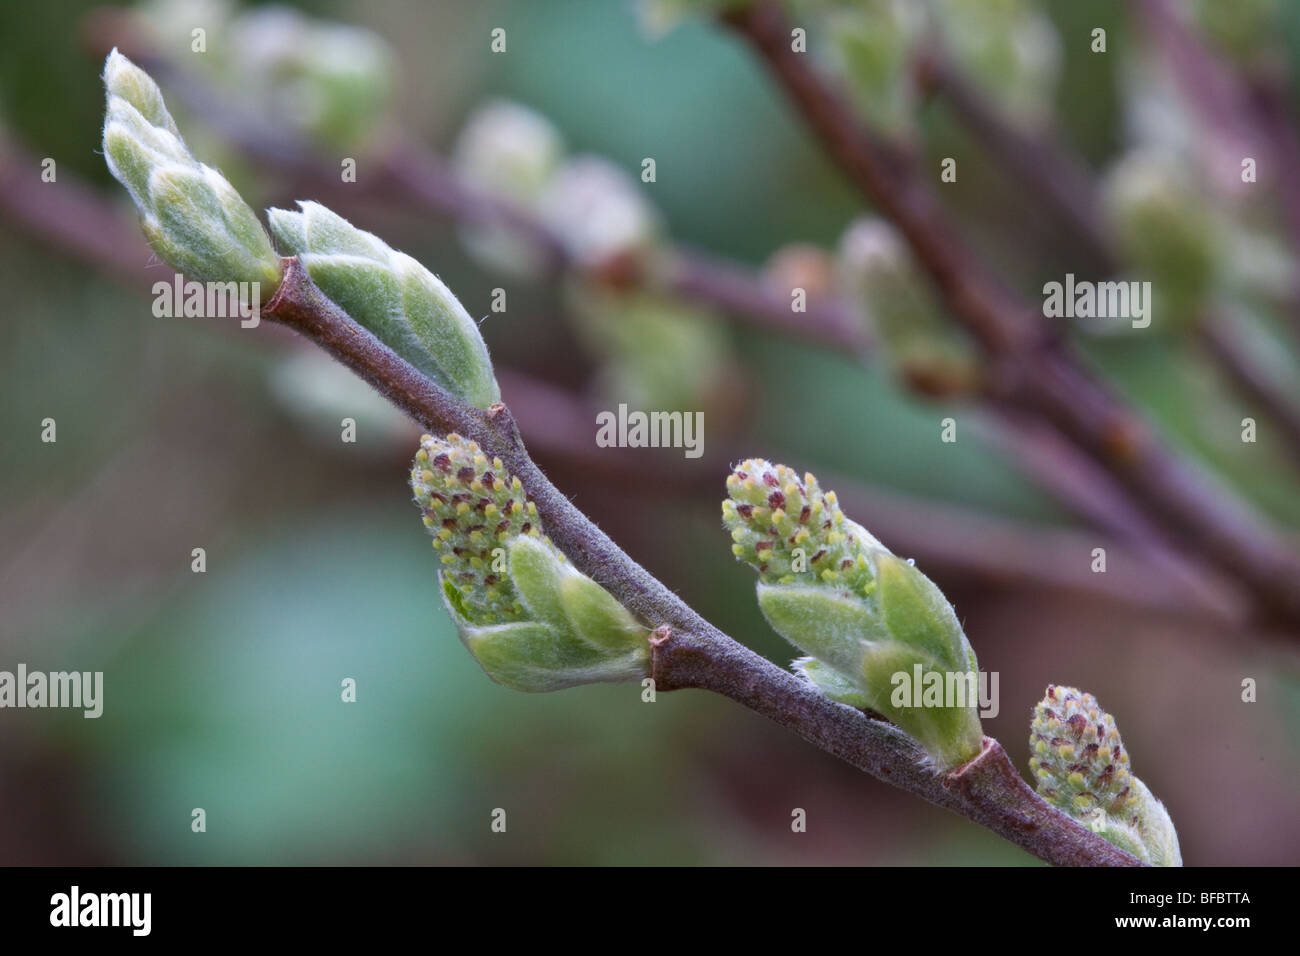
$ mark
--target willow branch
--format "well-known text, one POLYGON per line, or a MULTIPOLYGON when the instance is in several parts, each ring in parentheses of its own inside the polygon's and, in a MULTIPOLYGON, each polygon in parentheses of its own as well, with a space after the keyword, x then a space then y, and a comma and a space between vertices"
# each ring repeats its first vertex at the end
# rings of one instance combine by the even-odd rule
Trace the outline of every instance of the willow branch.
POLYGON ((1004 287, 975 257, 913 170, 900 163, 896 153, 859 125, 841 95, 812 70, 806 57, 790 49, 788 25, 778 8, 766 2, 730 12, 726 19, 750 42, 806 121, 861 193, 899 229, 952 315, 984 348, 1003 398, 1050 423, 1112 473, 1129 493, 1176 540, 1181 540, 1250 591, 1262 613, 1292 631, 1300 630, 1300 558, 1228 488, 1213 480, 1166 445, 1142 419, 1080 364, 1035 317, 1035 310, 1004 287))
MULTIPOLYGON (((1240 156, 1268 157, 1260 163, 1262 169, 1268 162, 1276 172, 1272 176, 1293 254, 1300 257, 1300 185, 1293 172, 1300 161, 1300 142, 1287 105, 1286 77, 1265 69, 1244 77, 1224 62, 1169 0, 1128 0, 1153 47, 1160 52, 1203 128, 1228 144, 1223 154, 1231 157, 1230 170, 1235 177, 1240 156)), ((1292 328, 1300 334, 1300 276, 1291 289, 1292 328)))
POLYGON ((938 776, 925 768, 923 751, 897 728, 827 698, 809 684, 758 655, 712 626, 621 549, 553 486, 529 456, 510 411, 500 402, 484 412, 469 406, 432 383, 318 291, 296 257, 284 260, 285 279, 262 313, 314 341, 426 429, 441 434, 454 431, 477 442, 491 456, 500 457, 530 492, 553 542, 585 573, 606 587, 641 620, 652 626, 653 672, 657 690, 704 689, 727 696, 868 773, 982 825, 1046 861, 1060 865, 1139 865, 1139 861, 1048 805, 1027 786, 998 742, 986 737, 983 753, 955 770, 938 776))
POLYGON ((1215 358, 1217 365, 1235 385, 1240 393, 1260 407, 1280 431, 1284 448, 1290 455, 1293 463, 1300 467, 1300 409, 1275 378, 1259 367, 1254 357, 1243 346, 1240 333, 1224 318, 1208 317, 1197 325, 1197 333, 1206 351, 1215 358))
MULTIPOLYGON (((937 48, 922 54, 917 70, 930 94, 943 96, 955 115, 1018 188, 1024 187, 1047 208, 1100 269, 1111 273, 1120 257, 1098 211, 1103 207, 1096 182, 1081 161, 1052 136, 1029 136, 1010 123, 937 48)), ((1259 406, 1278 427, 1282 441, 1294 462, 1300 463, 1300 406, 1242 345, 1235 325, 1219 314, 1206 311, 1195 322, 1196 339, 1226 379, 1243 398, 1259 406)), ((1288 181, 1278 188, 1293 188, 1288 181)))

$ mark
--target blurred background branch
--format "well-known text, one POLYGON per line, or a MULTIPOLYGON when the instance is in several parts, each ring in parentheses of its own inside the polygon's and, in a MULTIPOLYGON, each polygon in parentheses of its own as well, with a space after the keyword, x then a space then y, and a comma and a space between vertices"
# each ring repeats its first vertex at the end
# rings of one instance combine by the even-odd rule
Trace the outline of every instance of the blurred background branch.
POLYGON ((1032 319, 1032 307, 1011 297, 960 241, 913 170, 903 169, 897 154, 859 126, 846 103, 790 47, 790 25, 774 3, 756 3, 729 15, 730 21, 754 45, 803 116, 864 195, 898 226, 949 306, 951 315, 977 336, 1001 376, 997 386, 1008 399, 1053 424, 1118 477, 1130 494, 1172 534, 1186 538, 1200 554, 1249 588, 1269 614, 1289 628, 1300 626, 1300 596, 1293 584, 1300 576, 1300 561, 1294 549, 1248 511, 1223 484, 1209 481, 1202 471, 1168 447, 1140 419, 1032 319))

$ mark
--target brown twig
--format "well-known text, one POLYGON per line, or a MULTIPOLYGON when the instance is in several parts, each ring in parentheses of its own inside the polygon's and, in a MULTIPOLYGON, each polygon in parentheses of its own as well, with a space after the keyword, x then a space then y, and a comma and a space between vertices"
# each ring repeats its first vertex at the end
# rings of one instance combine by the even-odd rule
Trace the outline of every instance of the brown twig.
MULTIPOLYGON (((1010 122, 935 48, 923 54, 918 69, 931 94, 943 96, 957 117, 999 163, 999 167, 1054 213, 1057 221, 1067 229, 1098 268, 1110 273, 1121 258, 1098 212, 1103 206, 1097 185, 1080 160, 1049 135, 1028 136, 1010 122)), ((1209 357, 1244 398, 1260 406, 1280 430, 1282 439, 1293 459, 1300 462, 1300 407, 1278 382, 1259 367, 1254 357, 1240 343, 1240 335, 1226 316, 1206 311, 1195 320, 1196 337, 1209 357)), ((1185 73, 1209 54, 1187 36, 1178 46, 1185 73)), ((1217 79, 1207 85, 1219 90, 1228 80, 1214 73, 1217 79)), ((1278 188, 1295 190, 1288 177, 1278 188)))
MULTIPOLYGON (((1226 146, 1208 158, 1216 160, 1217 184, 1229 192, 1242 189, 1239 161, 1248 156, 1260 159, 1259 166, 1276 190, 1293 253, 1300 256, 1300 185, 1293 173, 1300 161, 1300 138, 1288 115, 1283 77, 1266 70, 1244 77, 1223 62, 1207 42, 1168 0, 1129 0, 1153 48, 1160 52, 1184 94, 1183 98, 1206 132, 1198 141, 1207 145, 1226 139, 1226 146)), ((1292 325, 1300 331, 1300 275, 1291 290, 1292 325)))
POLYGON ((855 185, 902 232, 918 262, 929 275, 950 312, 980 343, 990 359, 1002 397, 1051 423, 1106 468, 1172 537, 1182 540, 1249 590, 1267 616, 1291 629, 1300 628, 1300 558, 1225 487, 1211 482, 1203 473, 1163 444, 1146 424, 1076 361, 1036 319, 1033 308, 1007 291, 971 253, 914 172, 899 164, 896 155, 860 126, 838 92, 813 71, 804 56, 790 49, 788 27, 779 9, 768 2, 731 11, 726 18, 757 50, 799 111, 855 185))
POLYGON ((653 675, 658 690, 697 688, 720 693, 779 723, 822 749, 883 780, 977 822, 1046 861, 1061 865, 1139 865, 1136 859, 1045 803, 1026 785, 997 741, 986 738, 982 754, 944 775, 929 771, 919 746, 896 728, 829 699, 808 683, 763 658, 716 629, 620 549, 553 486, 528 455, 510 410, 500 403, 484 411, 470 407, 432 383, 331 302, 316 288, 296 257, 284 260, 285 278, 262 314, 309 338, 358 375, 425 428, 441 434, 453 431, 472 439, 521 479, 537 506, 552 540, 580 569, 607 588, 642 621, 653 627, 653 675))
POLYGON ((1243 395, 1259 406, 1280 430, 1283 446, 1296 464, 1300 466, 1300 410, 1275 378, 1259 367, 1254 356, 1245 349, 1241 341, 1242 335, 1229 320, 1219 316, 1208 316, 1197 324, 1197 333, 1206 351, 1215 358, 1217 365, 1232 381, 1243 395))

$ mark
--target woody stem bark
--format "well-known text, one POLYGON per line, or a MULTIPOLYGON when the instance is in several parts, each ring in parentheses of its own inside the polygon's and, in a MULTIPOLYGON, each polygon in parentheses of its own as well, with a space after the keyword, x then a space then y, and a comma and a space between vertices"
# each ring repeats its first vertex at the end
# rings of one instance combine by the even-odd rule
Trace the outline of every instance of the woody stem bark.
POLYGON ((262 314, 311 339, 426 429, 443 435, 453 431, 477 442, 486 454, 500 458, 531 494, 554 543, 584 572, 608 589, 643 622, 652 626, 653 675, 658 690, 702 689, 725 695, 873 776, 977 822, 1049 863, 1064 865, 1139 865, 1139 861, 1044 802, 1023 781, 998 742, 986 737, 983 752, 965 765, 940 775, 926 769, 923 749, 897 728, 827 698, 809 684, 758 655, 707 622, 660 581, 626 554, 547 479, 530 457, 508 408, 499 403, 485 410, 472 407, 431 382, 323 295, 296 257, 283 260, 286 274, 262 314))

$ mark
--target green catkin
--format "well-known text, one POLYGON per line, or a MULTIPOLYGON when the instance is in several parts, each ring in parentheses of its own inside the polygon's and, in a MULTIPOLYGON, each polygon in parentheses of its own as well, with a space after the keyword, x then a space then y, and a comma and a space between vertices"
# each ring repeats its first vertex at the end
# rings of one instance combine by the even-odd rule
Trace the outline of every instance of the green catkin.
POLYGON ((414 498, 440 557, 439 576, 443 598, 462 640, 492 680, 523 691, 550 691, 592 682, 637 680, 649 673, 648 631, 602 586, 576 569, 544 535, 537 509, 518 477, 511 474, 499 458, 489 459, 474 442, 452 433, 443 439, 424 435, 411 467, 410 480, 414 498))
POLYGON ((760 608, 772 628, 809 656, 794 662, 795 670, 834 700, 880 713, 922 743, 937 769, 954 767, 979 753, 983 743, 975 693, 960 700, 927 701, 916 686, 912 695, 899 696, 900 681, 914 686, 918 668, 923 680, 939 676, 947 687, 950 673, 976 680, 977 662, 953 609, 935 585, 910 563, 895 556, 869 532, 843 514, 834 491, 823 491, 814 476, 759 459, 750 459, 737 466, 727 480, 728 497, 722 504, 723 523, 731 533, 733 555, 758 571, 757 595, 760 608))
POLYGON ((1114 718, 1102 709, 1093 695, 1068 687, 1049 685, 1033 716, 1030 734, 1030 767, 1037 781, 1037 789, 1042 798, 1145 862, 1160 866, 1182 866, 1176 831, 1165 807, 1131 771, 1129 752, 1124 748, 1114 718))

